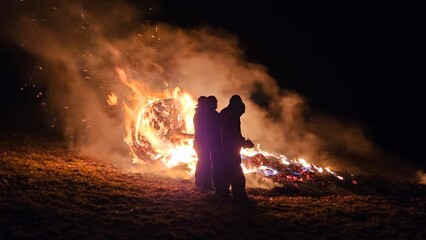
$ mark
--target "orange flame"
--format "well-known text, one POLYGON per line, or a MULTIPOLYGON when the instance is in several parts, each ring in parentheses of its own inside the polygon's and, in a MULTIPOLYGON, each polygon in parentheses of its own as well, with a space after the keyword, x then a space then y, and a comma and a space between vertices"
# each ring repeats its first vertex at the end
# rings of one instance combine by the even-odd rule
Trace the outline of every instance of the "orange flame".
POLYGON ((167 89, 159 92, 155 92, 146 87, 142 82, 128 79, 126 72, 122 69, 117 67, 115 69, 121 81, 131 90, 131 94, 127 97, 129 101, 123 104, 125 111, 125 123, 127 135, 124 140, 128 145, 133 158, 134 163, 154 162, 163 164, 166 168, 172 168, 185 163, 189 168, 192 174, 197 160, 195 151, 193 148, 193 140, 192 136, 194 129, 192 118, 195 112, 195 100, 187 93, 182 91, 178 88, 172 89, 167 89))

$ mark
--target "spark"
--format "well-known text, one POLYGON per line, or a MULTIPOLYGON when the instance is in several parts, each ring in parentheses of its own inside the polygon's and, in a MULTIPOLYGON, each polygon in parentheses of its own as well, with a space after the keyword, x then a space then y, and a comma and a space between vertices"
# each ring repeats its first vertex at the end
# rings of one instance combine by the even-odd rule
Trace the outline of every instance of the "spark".
POLYGON ((108 105, 113 106, 117 105, 118 103, 118 98, 114 93, 110 93, 107 99, 107 101, 108 105))

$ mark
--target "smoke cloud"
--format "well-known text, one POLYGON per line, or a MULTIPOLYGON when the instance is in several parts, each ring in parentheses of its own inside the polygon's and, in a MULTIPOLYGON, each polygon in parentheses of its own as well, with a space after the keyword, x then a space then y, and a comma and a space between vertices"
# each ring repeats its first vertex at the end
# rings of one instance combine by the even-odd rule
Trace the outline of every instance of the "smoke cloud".
POLYGON ((312 163, 358 174, 363 172, 376 173, 393 170, 388 164, 390 157, 376 149, 363 133, 362 127, 353 122, 343 121, 321 113, 311 112, 306 100, 298 93, 279 88, 264 66, 246 60, 237 36, 217 28, 184 29, 163 23, 151 23, 148 18, 149 7, 141 9, 119 1, 45 1, 16 1, 6 6, 8 25, 2 26, 12 41, 43 62, 49 109, 62 120, 64 136, 84 153, 99 158, 124 160, 130 162, 126 145, 123 141, 125 134, 122 109, 108 106, 106 99, 113 92, 124 99, 131 91, 120 82, 115 67, 120 67, 126 72, 129 78, 141 81, 152 90, 161 90, 167 87, 178 87, 190 93, 195 98, 201 95, 215 95, 219 101, 218 109, 225 107, 233 94, 239 94, 246 104, 246 112, 242 117, 242 127, 243 135, 262 145, 262 149, 283 154, 291 158, 301 157, 312 163))

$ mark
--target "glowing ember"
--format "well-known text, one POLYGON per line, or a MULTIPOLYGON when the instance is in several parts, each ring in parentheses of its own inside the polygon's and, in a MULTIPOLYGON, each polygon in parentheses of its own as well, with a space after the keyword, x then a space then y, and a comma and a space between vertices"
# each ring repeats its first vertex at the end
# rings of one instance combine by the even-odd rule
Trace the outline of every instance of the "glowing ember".
POLYGON ((112 93, 108 96, 107 101, 107 103, 111 106, 117 105, 118 104, 118 100, 116 95, 113 93, 112 93))

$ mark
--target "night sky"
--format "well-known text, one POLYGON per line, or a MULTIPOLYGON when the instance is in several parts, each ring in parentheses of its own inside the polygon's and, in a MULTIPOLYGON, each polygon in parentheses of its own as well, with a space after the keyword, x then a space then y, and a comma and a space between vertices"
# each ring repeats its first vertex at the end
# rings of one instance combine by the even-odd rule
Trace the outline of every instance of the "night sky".
POLYGON ((353 120, 363 125, 367 136, 379 147, 391 153, 424 166, 426 154, 423 137, 426 133, 425 120, 425 95, 424 90, 425 74, 424 27, 425 5, 386 1, 282 1, 165 1, 161 18, 173 24, 186 27, 209 26, 218 26, 238 36, 249 60, 259 63, 267 67, 270 73, 282 88, 293 90, 298 92, 307 98, 313 111, 324 112, 338 118, 353 120))
MULTIPOLYGON (((209 26, 221 28, 234 34, 238 37, 248 60, 264 65, 282 88, 295 91, 307 98, 312 111, 323 112, 332 116, 357 122, 363 126, 366 134, 379 148, 426 169, 425 159, 426 153, 423 137, 426 133, 425 89, 423 87, 425 80, 425 52, 424 19, 426 8, 422 3, 408 3, 400 1, 286 1, 188 1, 169 0, 153 3, 154 10, 151 17, 153 21, 160 21, 186 28, 209 26)), ((48 128, 42 109, 34 99, 34 95, 20 91, 35 60, 0 38, 1 66, 1 114, 0 129, 4 132, 25 131, 41 133, 48 128)))

